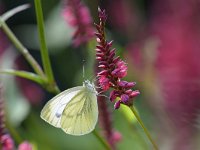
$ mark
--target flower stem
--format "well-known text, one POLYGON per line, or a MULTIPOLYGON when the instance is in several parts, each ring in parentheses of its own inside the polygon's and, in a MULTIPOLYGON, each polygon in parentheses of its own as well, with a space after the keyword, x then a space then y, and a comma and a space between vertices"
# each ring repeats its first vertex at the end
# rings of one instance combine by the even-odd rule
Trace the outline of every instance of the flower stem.
POLYGON ((36 13, 38 28, 40 43, 40 47, 41 51, 42 61, 44 69, 45 74, 46 74, 48 79, 50 83, 53 83, 54 82, 54 78, 52 70, 50 61, 47 47, 46 42, 45 35, 44 24, 43 13, 41 4, 41 0, 34 0, 35 4, 36 13))
POLYGON ((40 66, 37 62, 32 56, 29 52, 22 44, 17 38, 4 21, 0 18, 0 23, 3 30, 6 34, 16 47, 22 54, 26 59, 32 67, 36 73, 42 77, 46 77, 45 76, 40 66))
POLYGON ((46 87, 47 90, 56 94, 58 94, 60 91, 55 81, 52 69, 51 64, 47 47, 45 35, 44 23, 42 7, 41 0, 34 0, 35 4, 36 14, 38 29, 39 37, 40 41, 40 45, 42 61, 44 69, 45 74, 47 77, 48 83, 46 87))
POLYGON ((107 150, 111 150, 110 146, 109 145, 99 134, 95 129, 92 133, 93 133, 96 138, 100 141, 105 148, 107 150))
POLYGON ((7 121, 6 126, 8 129, 11 135, 16 143, 17 144, 21 144, 19 143, 23 142, 24 139, 22 138, 16 129, 12 127, 12 125, 8 122, 7 121))
POLYGON ((129 107, 135 116, 138 122, 144 131, 146 135, 152 144, 155 150, 158 150, 158 146, 156 144, 153 140, 150 134, 147 129, 144 125, 142 121, 136 111, 134 107, 135 106, 129 106, 129 107))

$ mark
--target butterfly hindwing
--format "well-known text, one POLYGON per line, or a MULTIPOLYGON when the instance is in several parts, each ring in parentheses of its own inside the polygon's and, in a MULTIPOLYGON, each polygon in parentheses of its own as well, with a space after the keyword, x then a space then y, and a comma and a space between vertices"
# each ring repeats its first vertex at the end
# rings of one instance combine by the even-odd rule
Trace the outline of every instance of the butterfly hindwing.
POLYGON ((98 116, 97 98, 96 93, 91 91, 86 88, 88 87, 83 87, 83 89, 78 92, 71 100, 66 106, 62 114, 61 121, 61 128, 67 133, 73 135, 81 135, 86 134, 90 132, 94 129, 97 122, 98 116))
POLYGON ((71 88, 62 92, 49 101, 47 103, 44 107, 41 112, 41 118, 50 124, 58 128, 60 128, 60 122, 62 113, 66 106, 71 100, 75 95, 81 91, 83 87, 81 86, 76 86, 78 87, 71 88))

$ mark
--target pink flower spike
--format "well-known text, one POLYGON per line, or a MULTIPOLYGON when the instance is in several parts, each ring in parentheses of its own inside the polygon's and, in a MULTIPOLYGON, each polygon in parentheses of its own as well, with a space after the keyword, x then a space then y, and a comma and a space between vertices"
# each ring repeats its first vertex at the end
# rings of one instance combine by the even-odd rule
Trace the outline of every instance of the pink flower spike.
POLYGON ((98 7, 99 18, 104 22, 107 20, 107 16, 105 12, 105 10, 102 10, 98 7))
POLYGON ((87 42, 92 38, 94 37, 94 31, 92 25, 92 18, 90 15, 89 9, 88 9, 86 5, 79 0, 67 0, 64 8, 62 12, 62 15, 65 21, 70 25, 76 30, 73 36, 73 46, 77 47, 78 46, 87 42))
POLYGON ((29 142, 25 141, 19 145, 18 150, 32 150, 32 146, 29 142))
POLYGON ((126 76, 127 74, 127 66, 125 62, 121 60, 119 56, 116 56, 116 49, 112 47, 113 43, 112 39, 110 42, 106 40, 105 33, 105 25, 106 17, 105 10, 102 11, 99 7, 98 12, 99 10, 99 15, 100 21, 98 25, 96 24, 97 33, 96 34, 98 40, 97 41, 98 45, 96 47, 96 59, 99 63, 97 72, 99 84, 103 90, 104 92, 108 90, 110 89, 108 88, 113 88, 112 92, 110 94, 110 101, 112 102, 118 97, 122 98, 121 99, 121 100, 116 102, 114 106, 115 110, 119 108, 121 103, 126 104, 124 105, 131 106, 133 101, 129 98, 135 97, 139 92, 139 91, 135 93, 135 91, 133 92, 131 88, 137 83, 133 82, 122 81, 122 78, 126 76))

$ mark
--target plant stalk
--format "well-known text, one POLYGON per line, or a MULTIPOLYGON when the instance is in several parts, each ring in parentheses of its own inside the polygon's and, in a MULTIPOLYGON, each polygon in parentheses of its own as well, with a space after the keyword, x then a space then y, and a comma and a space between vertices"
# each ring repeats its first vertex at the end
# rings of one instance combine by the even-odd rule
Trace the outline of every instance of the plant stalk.
POLYGON ((93 132, 92 132, 95 137, 99 140, 106 150, 111 150, 110 146, 109 145, 99 134, 95 129, 93 132))
POLYGON ((40 66, 37 62, 32 56, 29 52, 17 38, 7 25, 0 17, 0 23, 2 28, 5 33, 9 38, 15 46, 22 54, 28 62, 31 65, 35 72, 43 78, 45 78, 44 72, 42 70, 40 66))
POLYGON ((35 4, 36 16, 38 28, 39 39, 40 41, 40 46, 42 61, 44 69, 44 71, 50 83, 53 83, 54 82, 54 78, 51 66, 50 59, 49 60, 49 55, 46 42, 45 33, 44 24, 43 13, 42 9, 41 0, 34 0, 35 4))
POLYGON ((158 150, 158 147, 152 138, 149 132, 145 126, 144 125, 142 121, 136 111, 134 107, 135 106, 129 106, 129 107, 135 116, 138 122, 144 131, 149 140, 152 144, 155 150, 158 150))

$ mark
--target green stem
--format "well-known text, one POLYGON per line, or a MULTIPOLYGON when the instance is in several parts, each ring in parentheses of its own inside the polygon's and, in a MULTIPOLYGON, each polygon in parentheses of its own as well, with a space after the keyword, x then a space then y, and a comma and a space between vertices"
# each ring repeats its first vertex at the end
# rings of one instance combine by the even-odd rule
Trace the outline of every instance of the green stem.
POLYGON ((40 41, 40 45, 42 61, 44 69, 45 75, 47 76, 48 84, 46 85, 46 89, 50 92, 57 94, 60 92, 60 91, 55 81, 49 57, 48 49, 47 48, 45 35, 44 24, 43 13, 42 9, 41 0, 34 0, 35 4, 36 14, 38 29, 39 37, 40 41))
POLYGON ((41 51, 42 61, 45 73, 46 74, 48 79, 50 83, 53 83, 54 82, 54 78, 52 70, 50 61, 47 47, 46 42, 44 26, 43 11, 42 12, 41 0, 34 0, 35 4, 36 13, 38 28, 40 43, 40 47, 41 51))
POLYGON ((7 121, 6 126, 7 128, 14 139, 14 142, 15 140, 16 144, 21 144, 19 143, 23 142, 23 138, 21 137, 16 129, 11 126, 13 125, 10 125, 7 121))
POLYGON ((134 107, 135 106, 129 106, 129 107, 135 116, 140 125, 144 131, 148 138, 152 144, 155 150, 158 150, 158 146, 156 144, 153 140, 150 134, 147 129, 144 125, 142 121, 136 111, 134 107))
POLYGON ((16 70, 10 69, 3 69, 5 70, 0 70, 0 74, 5 74, 18 76, 19 77, 28 79, 33 81, 41 85, 44 85, 45 83, 46 82, 42 79, 44 78, 42 78, 38 75, 31 72, 23 71, 16 70))
POLYGON ((32 67, 36 73, 42 77, 46 77, 45 76, 40 66, 37 62, 32 56, 29 52, 22 44, 17 38, 7 25, 0 17, 0 23, 3 30, 6 34, 16 47, 22 54, 26 59, 32 67))
POLYGON ((111 150, 110 146, 109 145, 99 134, 95 129, 92 133, 93 133, 96 138, 100 141, 105 148, 107 150, 111 150))

